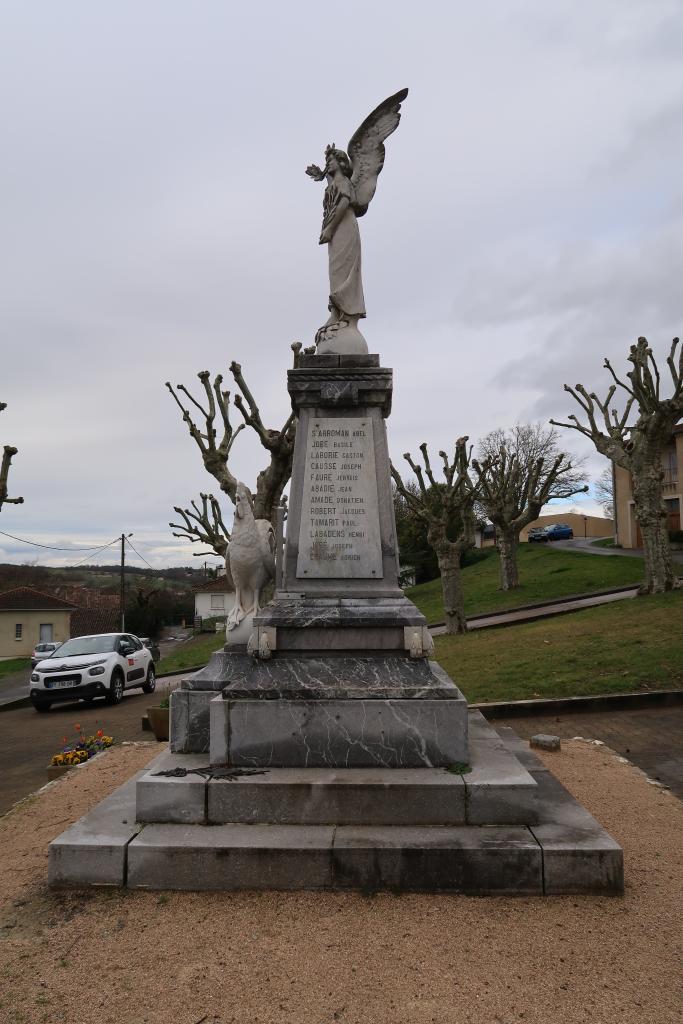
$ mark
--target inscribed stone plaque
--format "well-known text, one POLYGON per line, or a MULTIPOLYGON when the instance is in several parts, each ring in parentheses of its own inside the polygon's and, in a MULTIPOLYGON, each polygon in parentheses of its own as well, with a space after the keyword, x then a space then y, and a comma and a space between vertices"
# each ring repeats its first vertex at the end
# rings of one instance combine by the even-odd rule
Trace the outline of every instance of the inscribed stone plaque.
POLYGON ((296 577, 312 579, 379 579, 383 577, 377 486, 374 452, 373 424, 370 418, 318 417, 309 419, 296 577))

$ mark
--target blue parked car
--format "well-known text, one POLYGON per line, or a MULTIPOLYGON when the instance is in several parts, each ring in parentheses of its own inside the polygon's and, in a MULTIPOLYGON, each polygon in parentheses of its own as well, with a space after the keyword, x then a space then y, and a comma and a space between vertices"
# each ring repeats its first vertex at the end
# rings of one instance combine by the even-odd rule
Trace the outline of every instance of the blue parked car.
POLYGON ((554 524, 545 528, 546 539, 549 541, 564 539, 572 539, 574 535, 573 530, 568 524, 554 524))

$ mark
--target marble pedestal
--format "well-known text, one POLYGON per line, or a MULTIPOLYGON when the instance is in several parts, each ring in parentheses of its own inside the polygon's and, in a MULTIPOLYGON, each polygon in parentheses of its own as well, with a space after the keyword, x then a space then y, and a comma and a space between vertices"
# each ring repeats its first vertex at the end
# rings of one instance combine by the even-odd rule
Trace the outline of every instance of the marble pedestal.
POLYGON ((406 599, 398 583, 398 557, 385 420, 391 408, 392 374, 374 355, 316 355, 301 357, 298 367, 288 373, 288 386, 298 420, 285 548, 280 557, 275 599, 255 617, 248 652, 227 649, 214 655, 206 669, 184 681, 171 700, 171 751, 178 753, 209 753, 211 763, 258 767, 385 768, 431 768, 469 762, 466 701, 454 682, 429 657, 433 645, 424 616, 406 599))

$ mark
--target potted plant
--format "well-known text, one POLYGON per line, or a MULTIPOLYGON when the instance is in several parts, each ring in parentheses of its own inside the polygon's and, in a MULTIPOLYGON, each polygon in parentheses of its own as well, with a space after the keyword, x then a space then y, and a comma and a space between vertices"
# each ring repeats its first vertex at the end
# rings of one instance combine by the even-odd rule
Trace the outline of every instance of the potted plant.
POLYGON ((147 715, 149 723, 157 741, 168 741, 169 737, 169 725, 170 705, 169 698, 167 695, 158 706, 147 708, 147 715))
POLYGON ((105 735, 102 729, 90 736, 85 735, 80 724, 76 723, 75 728, 77 735, 77 739, 70 743, 65 735, 62 739, 62 749, 52 757, 51 761, 47 768, 47 776, 49 780, 59 777, 78 765, 86 762, 112 745, 114 741, 113 737, 105 735))

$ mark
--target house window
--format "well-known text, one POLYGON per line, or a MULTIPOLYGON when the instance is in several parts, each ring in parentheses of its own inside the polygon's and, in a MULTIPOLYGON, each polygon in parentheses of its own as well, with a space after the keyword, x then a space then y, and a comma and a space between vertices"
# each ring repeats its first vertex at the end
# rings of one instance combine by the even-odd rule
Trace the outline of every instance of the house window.
POLYGON ((23 624, 18 622, 15 626, 15 640, 21 640, 23 637, 23 624))
POLYGON ((211 594, 211 602, 210 606, 212 611, 215 610, 224 610, 224 594, 211 594))

